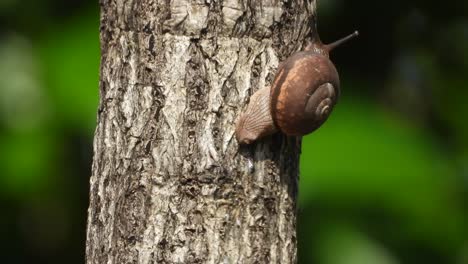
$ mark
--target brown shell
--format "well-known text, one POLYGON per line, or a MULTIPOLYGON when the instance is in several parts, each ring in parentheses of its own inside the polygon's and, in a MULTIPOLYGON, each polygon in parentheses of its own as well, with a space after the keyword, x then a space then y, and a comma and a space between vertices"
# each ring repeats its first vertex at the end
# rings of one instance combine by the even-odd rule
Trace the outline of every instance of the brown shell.
POLYGON ((270 110, 275 126, 284 133, 288 135, 304 135, 312 132, 322 125, 328 117, 339 96, 339 77, 336 69, 332 63, 327 57, 308 51, 303 51, 295 54, 282 63, 274 80, 270 93, 270 110))

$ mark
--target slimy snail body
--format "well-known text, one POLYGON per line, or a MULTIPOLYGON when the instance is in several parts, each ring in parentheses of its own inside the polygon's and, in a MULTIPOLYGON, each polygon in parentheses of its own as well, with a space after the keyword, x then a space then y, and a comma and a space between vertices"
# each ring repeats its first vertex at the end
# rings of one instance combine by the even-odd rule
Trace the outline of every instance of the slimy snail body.
POLYGON ((280 64, 271 87, 264 87, 253 94, 246 109, 240 117, 236 125, 236 138, 240 144, 250 144, 263 137, 279 131, 289 136, 303 136, 316 130, 326 121, 338 99, 340 92, 340 84, 338 72, 329 58, 329 51, 359 34, 356 30, 354 33, 342 39, 327 45, 322 43, 317 34, 304 50, 293 54, 280 64))

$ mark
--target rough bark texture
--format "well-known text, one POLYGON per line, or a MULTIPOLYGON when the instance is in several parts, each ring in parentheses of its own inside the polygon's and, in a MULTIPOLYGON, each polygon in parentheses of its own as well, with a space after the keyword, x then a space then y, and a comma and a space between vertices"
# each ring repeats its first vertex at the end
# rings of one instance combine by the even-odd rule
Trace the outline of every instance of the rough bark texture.
POLYGON ((222 1, 142 0, 101 0, 101 49, 102 53, 98 123, 95 136, 93 169, 90 181, 90 202, 87 233, 86 263, 296 263, 296 204, 299 148, 295 139, 276 134, 249 147, 239 147, 234 136, 235 122, 253 92, 271 82, 279 61, 301 48, 311 29, 310 23, 315 13, 315 1, 280 0, 226 0, 222 1))

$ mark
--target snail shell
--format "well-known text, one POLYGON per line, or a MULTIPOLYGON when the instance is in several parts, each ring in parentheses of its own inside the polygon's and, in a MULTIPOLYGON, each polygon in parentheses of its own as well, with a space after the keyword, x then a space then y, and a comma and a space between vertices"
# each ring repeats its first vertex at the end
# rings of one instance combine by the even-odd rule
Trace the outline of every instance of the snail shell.
POLYGON ((273 83, 270 96, 271 102, 270 109, 273 121, 276 127, 284 133, 288 135, 304 135, 312 132, 322 125, 327 119, 337 101, 340 93, 339 86, 339 77, 336 69, 329 59, 324 56, 306 51, 297 53, 287 59, 282 65, 273 83))
POLYGON ((249 144, 262 137, 274 133, 278 130, 287 135, 300 136, 310 133, 319 128, 328 118, 340 94, 340 84, 338 72, 328 57, 329 51, 348 40, 358 35, 357 31, 352 34, 331 44, 324 46, 317 35, 305 50, 294 54, 281 63, 271 87, 266 87, 259 90, 252 96, 246 110, 240 117, 236 125, 236 138, 240 144, 249 144))

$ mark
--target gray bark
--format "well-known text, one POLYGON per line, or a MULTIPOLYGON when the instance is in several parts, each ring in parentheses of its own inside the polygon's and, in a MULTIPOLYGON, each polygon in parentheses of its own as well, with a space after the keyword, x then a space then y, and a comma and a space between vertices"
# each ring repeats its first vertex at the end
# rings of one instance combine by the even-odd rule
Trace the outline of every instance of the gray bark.
POLYGON ((277 0, 172 1, 152 0, 101 0, 101 52, 100 101, 94 143, 94 156, 90 186, 90 202, 88 214, 86 263, 296 263, 296 206, 299 147, 295 139, 276 134, 248 147, 239 147, 234 136, 235 121, 254 91, 271 83, 279 61, 301 48, 311 29, 310 22, 315 13, 315 1, 277 0))

